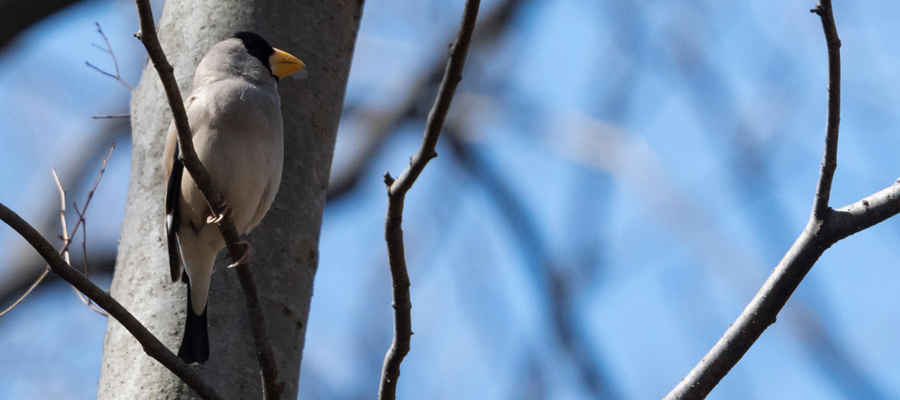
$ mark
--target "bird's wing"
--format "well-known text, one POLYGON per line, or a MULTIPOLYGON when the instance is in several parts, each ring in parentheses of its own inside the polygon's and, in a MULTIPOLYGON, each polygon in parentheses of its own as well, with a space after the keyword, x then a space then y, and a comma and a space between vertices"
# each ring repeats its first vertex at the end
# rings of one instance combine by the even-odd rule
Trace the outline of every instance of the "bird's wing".
MULTIPOLYGON (((171 278, 173 282, 177 281, 182 278, 182 269, 176 234, 180 226, 181 221, 180 208, 181 188, 184 166, 180 158, 180 150, 177 140, 177 134, 174 120, 168 130, 164 152, 165 156, 166 178, 167 183, 165 200, 166 220, 166 231, 171 278)), ((186 111, 190 107, 193 97, 189 97, 185 104, 186 111)))

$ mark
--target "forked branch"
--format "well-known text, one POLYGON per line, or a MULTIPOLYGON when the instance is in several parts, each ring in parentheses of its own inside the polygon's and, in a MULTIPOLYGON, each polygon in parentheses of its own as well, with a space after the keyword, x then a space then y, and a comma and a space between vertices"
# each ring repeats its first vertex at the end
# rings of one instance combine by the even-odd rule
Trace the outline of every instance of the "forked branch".
MULTIPOLYGON (((93 196, 105 171, 106 165, 115 147, 115 143, 113 143, 101 164, 100 172, 93 185, 89 191, 83 209, 78 212, 78 219, 71 233, 68 232, 65 219, 66 203, 66 197, 65 192, 54 168, 52 173, 59 192, 61 201, 60 214, 61 226, 63 245, 59 252, 63 256, 66 263, 69 264, 69 256, 68 250, 71 240, 81 227, 83 235, 84 233, 84 214, 87 210, 93 196)), ((0 311, 0 317, 2 317, 11 311, 21 303, 24 299, 30 295, 33 291, 46 277, 51 270, 46 268, 43 272, 14 303, 2 311, 0 311)), ((73 287, 73 289, 81 301, 95 311, 105 316, 106 312, 92 304, 89 299, 84 297, 78 290, 73 287)), ((88 268, 85 245, 83 240, 83 246, 85 257, 85 276, 87 276, 88 268)))
POLYGON ((174 354, 126 309, 105 291, 101 289, 79 272, 66 263, 61 257, 57 251, 41 234, 19 216, 4 205, 0 203, 0 219, 22 236, 40 255, 48 264, 51 270, 61 278, 72 284, 75 288, 92 300, 120 323, 136 338, 148 355, 155 359, 181 379, 204 399, 223 399, 220 395, 202 379, 198 373, 192 369, 174 354))
POLYGON ((433 106, 428 116, 421 146, 404 171, 395 179, 385 173, 388 196, 388 204, 385 225, 385 236, 393 285, 394 337, 392 344, 385 357, 379 390, 379 400, 393 400, 396 396, 396 387, 400 374, 400 365, 409 351, 412 332, 411 323, 410 281, 406 265, 402 226, 402 218, 405 196, 425 167, 429 160, 437 156, 436 145, 457 86, 462 77, 462 72, 480 6, 480 0, 467 0, 456 39, 451 48, 449 60, 433 106))
POLYGON ((832 182, 836 168, 838 135, 840 116, 840 43, 835 25, 831 0, 819 0, 815 8, 810 10, 821 18, 828 51, 828 112, 824 155, 810 219, 805 229, 739 317, 693 370, 667 395, 665 399, 704 399, 720 381, 743 356, 767 328, 776 321, 776 317, 820 256, 831 246, 844 238, 882 222, 900 212, 900 183, 895 183, 880 191, 854 203, 836 210, 828 206, 832 182))
POLYGON ((123 79, 121 75, 117 59, 107 37, 103 31, 99 23, 95 23, 98 32, 104 40, 105 47, 102 47, 96 44, 93 44, 94 47, 108 53, 113 63, 115 74, 106 71, 94 65, 89 62, 85 62, 86 65, 100 73, 117 81, 130 90, 135 89, 123 79))

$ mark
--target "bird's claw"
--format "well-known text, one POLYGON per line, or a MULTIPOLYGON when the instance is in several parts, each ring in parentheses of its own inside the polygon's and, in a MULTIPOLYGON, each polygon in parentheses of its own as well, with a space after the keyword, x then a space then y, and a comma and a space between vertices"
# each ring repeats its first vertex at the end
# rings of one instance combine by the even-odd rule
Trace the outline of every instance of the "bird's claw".
POLYGON ((241 257, 233 263, 226 268, 233 268, 238 266, 247 264, 249 260, 252 253, 252 248, 249 243, 245 240, 241 240, 236 244, 242 247, 243 251, 241 257))
POLYGON ((220 214, 213 216, 209 216, 206 221, 207 223, 212 224, 217 224, 221 222, 226 216, 230 216, 232 214, 232 210, 229 203, 226 200, 223 205, 223 210, 220 214))

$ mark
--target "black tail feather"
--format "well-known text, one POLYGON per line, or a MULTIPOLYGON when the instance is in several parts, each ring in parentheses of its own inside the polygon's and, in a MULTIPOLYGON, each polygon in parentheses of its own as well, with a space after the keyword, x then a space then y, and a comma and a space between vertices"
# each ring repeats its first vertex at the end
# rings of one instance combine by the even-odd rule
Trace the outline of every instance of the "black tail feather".
POLYGON ((172 161, 173 163, 167 186, 165 202, 167 223, 166 221, 167 243, 171 275, 172 282, 176 282, 180 279, 184 279, 180 256, 177 241, 176 233, 180 226, 180 208, 181 186, 184 167, 182 162, 179 157, 179 147, 176 143, 172 161))
POLYGON ((195 314, 192 308, 190 288, 190 284, 188 282, 187 309, 187 315, 182 342, 178 352, 178 356, 187 363, 205 363, 209 357, 209 344, 207 322, 207 306, 200 315, 195 314))

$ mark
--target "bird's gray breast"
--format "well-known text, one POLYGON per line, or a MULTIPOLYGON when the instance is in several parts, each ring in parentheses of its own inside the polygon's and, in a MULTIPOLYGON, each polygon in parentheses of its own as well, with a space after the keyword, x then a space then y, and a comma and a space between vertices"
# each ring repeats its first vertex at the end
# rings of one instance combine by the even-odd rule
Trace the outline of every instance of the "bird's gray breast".
POLYGON ((198 107, 195 120, 191 119, 192 129, 196 125, 194 142, 201 160, 210 172, 214 182, 230 204, 237 230, 245 234, 259 223, 269 208, 280 185, 283 162, 283 126, 280 99, 274 87, 259 87, 239 78, 213 83, 195 94, 197 98, 192 105, 192 111, 198 107))

